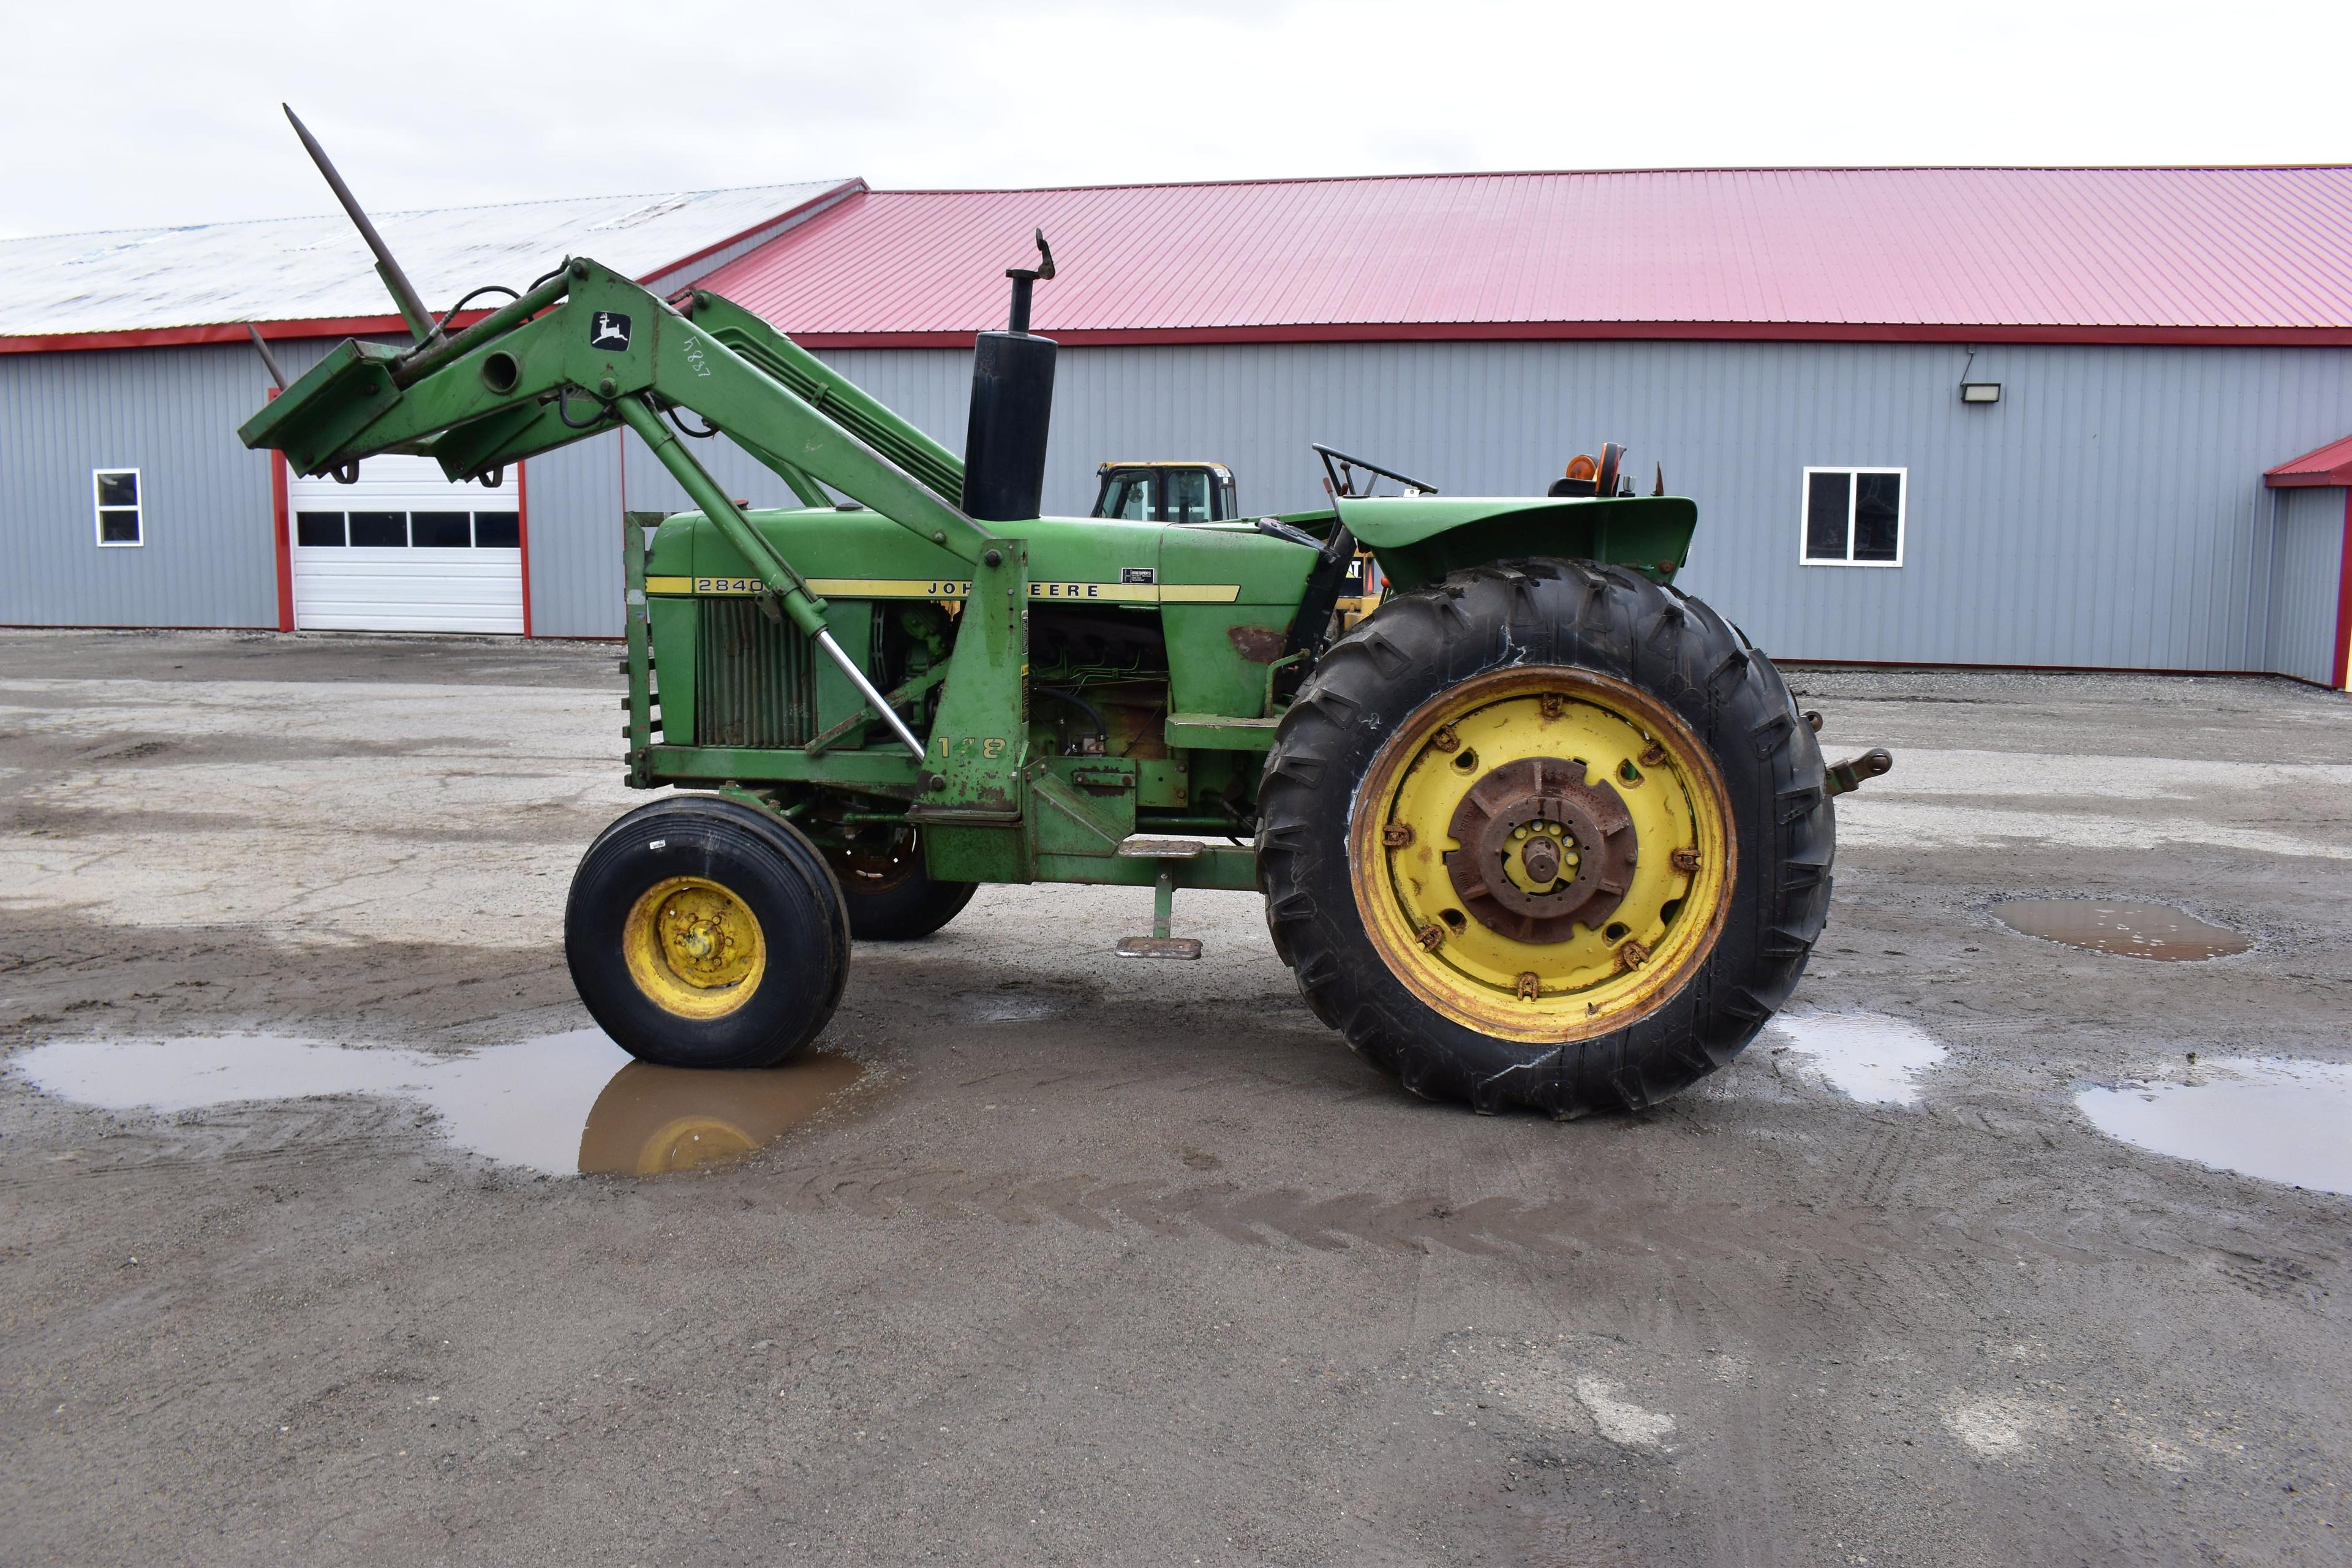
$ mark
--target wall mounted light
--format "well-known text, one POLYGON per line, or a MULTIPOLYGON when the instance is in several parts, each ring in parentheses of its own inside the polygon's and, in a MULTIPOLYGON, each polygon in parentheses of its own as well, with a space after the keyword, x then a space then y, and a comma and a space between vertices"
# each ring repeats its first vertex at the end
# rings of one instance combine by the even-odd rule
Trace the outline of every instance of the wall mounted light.
POLYGON ((1995 382, 1963 382, 1959 388, 1960 400, 1965 404, 1996 404, 2000 400, 2001 384, 1995 382))

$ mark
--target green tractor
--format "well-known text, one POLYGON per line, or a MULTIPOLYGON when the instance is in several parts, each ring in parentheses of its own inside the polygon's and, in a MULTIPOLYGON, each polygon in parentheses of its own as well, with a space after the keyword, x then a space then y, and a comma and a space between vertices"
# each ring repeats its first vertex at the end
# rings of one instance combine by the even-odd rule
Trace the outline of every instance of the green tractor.
POLYGON ((1324 447, 1329 505, 1273 518, 1041 517, 1055 344, 1027 330, 1032 290, 1054 265, 1013 268, 1009 328, 978 335, 967 445, 961 459, 750 312, 706 291, 663 300, 589 258, 571 258, 462 331, 433 319, 306 131, 300 134, 374 249, 415 342, 344 342, 241 427, 306 475, 348 472, 375 453, 428 454, 463 480, 617 427, 635 433, 699 509, 626 520, 626 782, 672 793, 614 821, 588 848, 569 892, 565 951, 583 1001, 613 1039, 644 1060, 685 1067, 755 1068, 790 1059, 822 1032, 842 993, 853 941, 920 938, 952 920, 982 883, 1071 882, 1154 889, 1154 933, 1119 945, 1144 958, 1198 953, 1170 930, 1178 889, 1259 890, 1276 948, 1316 1014, 1412 1091, 1492 1111, 1520 1104, 1560 1116, 1651 1104, 1728 1061, 1791 993, 1824 920, 1831 889, 1833 793, 1885 766, 1883 752, 1831 770, 1775 667, 1719 614, 1673 586, 1696 522, 1688 499, 1617 494, 1615 448, 1588 490, 1538 498, 1462 498, 1324 447), (802 504, 776 510, 739 508, 692 450, 724 437, 777 475, 802 504), (1335 612, 1361 550, 1386 583, 1379 606, 1342 633, 1335 612))

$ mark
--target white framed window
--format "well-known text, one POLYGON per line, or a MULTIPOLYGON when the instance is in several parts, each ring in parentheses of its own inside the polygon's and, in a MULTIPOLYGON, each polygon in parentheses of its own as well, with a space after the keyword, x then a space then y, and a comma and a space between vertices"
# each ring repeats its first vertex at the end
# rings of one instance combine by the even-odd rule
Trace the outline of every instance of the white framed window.
POLYGON ((1808 467, 1803 469, 1803 493, 1801 526, 1801 563, 1808 565, 1898 567, 1902 565, 1907 496, 1906 468, 1808 467))
POLYGON ((143 511, 141 496, 141 476, 138 468, 99 468, 93 470, 93 490, 97 544, 101 547, 134 547, 143 544, 143 511))

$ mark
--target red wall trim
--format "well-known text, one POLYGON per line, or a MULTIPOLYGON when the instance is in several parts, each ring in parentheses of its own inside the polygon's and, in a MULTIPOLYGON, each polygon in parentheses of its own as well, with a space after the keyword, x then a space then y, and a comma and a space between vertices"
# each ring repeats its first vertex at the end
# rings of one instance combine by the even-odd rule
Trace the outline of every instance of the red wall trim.
MULTIPOLYGON (((247 325, 241 322, 97 332, 0 336, 0 354, 247 342, 247 325)), ((275 341, 408 334, 405 323, 396 316, 270 321, 255 323, 264 338, 275 341)), ((487 310, 468 310, 453 319, 452 328, 469 326, 490 312, 487 310)))
POLYGON ((2352 687, 2352 489, 2347 489, 2343 541, 2340 560, 2335 653, 2331 684, 2339 690, 2352 687))
POLYGON ((2062 674, 2081 673, 2257 679, 2284 679, 2324 689, 2319 682, 2282 671, 2242 668, 2211 668, 1946 662, 1920 660, 1869 660, 1776 656, 1771 660, 1777 668, 1920 669, 1925 670, 1987 670, 2062 674))
MULTIPOLYGON (((291 563, 291 548, 288 466, 281 451, 270 450, 271 467, 272 509, 275 527, 275 560, 278 631, 290 634, 295 628, 291 563)), ((279 395, 275 387, 268 391, 272 401, 279 395)))
MULTIPOLYGON (((2195 327, 1778 322, 1370 322, 1215 326, 1172 328, 1039 329, 1070 347, 1355 342, 1722 341, 1846 342, 2038 343, 2088 345, 2352 347, 2352 327, 2195 327)), ((105 350, 244 342, 245 325, 241 323, 71 334, 0 336, 0 353, 105 350)), ((794 341, 808 348, 971 348, 976 330, 947 331, 793 331, 794 341)), ((265 338, 289 340, 405 333, 400 319, 387 316, 259 323, 265 338)), ((469 325, 488 312, 467 311, 453 324, 469 325)))
POLYGON ((518 463, 514 473, 517 490, 520 563, 521 580, 522 634, 527 639, 533 636, 530 542, 530 518, 527 463, 518 463))

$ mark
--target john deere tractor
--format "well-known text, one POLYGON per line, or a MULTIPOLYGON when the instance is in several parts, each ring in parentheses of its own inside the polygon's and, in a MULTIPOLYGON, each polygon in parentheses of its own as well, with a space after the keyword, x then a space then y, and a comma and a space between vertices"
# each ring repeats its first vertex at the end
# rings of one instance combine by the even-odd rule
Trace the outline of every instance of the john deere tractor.
POLYGON ((1154 889, 1154 933, 1119 945, 1143 958, 1198 953, 1170 928, 1178 889, 1259 890, 1275 945, 1316 1014, 1411 1090, 1492 1110, 1520 1104, 1560 1116, 1650 1104, 1728 1061, 1791 993, 1824 921, 1831 888, 1833 793, 1884 767, 1883 752, 1831 771, 1775 667, 1721 615, 1675 587, 1696 521, 1686 498, 1620 495, 1612 447, 1588 486, 1551 497, 1462 498, 1324 447, 1330 504, 1308 512, 1198 521, 1040 516, 1055 344, 1028 330, 1031 295, 1053 262, 1013 268, 1010 325, 977 336, 968 438, 961 459, 752 314, 707 291, 660 299, 591 258, 570 258, 463 331, 432 317, 305 131, 302 136, 375 250, 414 342, 344 342, 241 428, 307 475, 346 474, 379 452, 429 454, 457 481, 623 426, 650 448, 698 510, 625 520, 627 783, 671 792, 615 821, 589 846, 569 892, 564 942, 579 994, 613 1039, 649 1062, 733 1068, 784 1062, 821 1034, 841 994, 854 941, 920 938, 952 920, 982 883, 1068 882, 1154 889), (777 510, 740 508, 693 453, 703 439, 730 440, 775 474, 801 503, 777 510), (1360 547, 1376 560, 1386 597, 1343 634, 1334 615, 1360 547))

